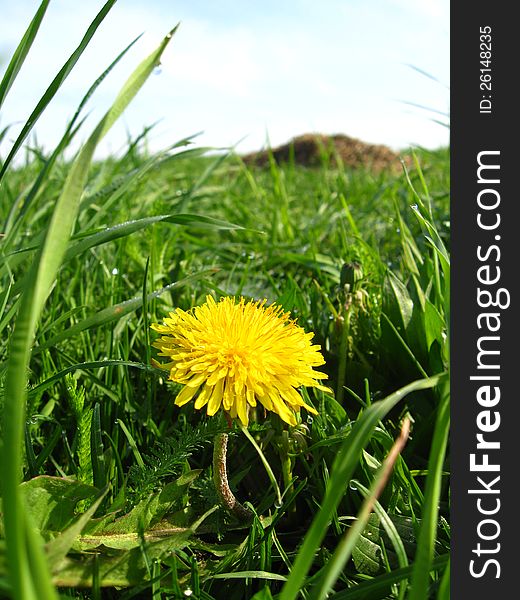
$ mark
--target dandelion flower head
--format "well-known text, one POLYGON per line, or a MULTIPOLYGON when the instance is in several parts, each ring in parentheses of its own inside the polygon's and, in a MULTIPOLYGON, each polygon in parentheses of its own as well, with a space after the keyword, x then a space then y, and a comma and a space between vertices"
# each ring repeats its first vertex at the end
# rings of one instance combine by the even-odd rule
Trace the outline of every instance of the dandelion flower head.
POLYGON ((238 417, 243 425, 248 425, 248 411, 259 403, 267 410, 276 412, 286 423, 296 425, 296 415, 302 406, 315 415, 317 410, 305 403, 297 388, 303 386, 315 387, 329 393, 330 389, 318 383, 328 375, 313 369, 325 362, 318 346, 310 343, 314 333, 306 333, 279 305, 266 306, 266 301, 247 302, 241 297, 238 302, 232 297, 226 297, 217 302, 209 295, 205 303, 187 312, 176 308, 162 323, 150 326, 161 335, 153 344, 159 351, 159 356, 166 357, 170 362, 154 364, 169 372, 169 379, 184 385, 174 403, 180 407, 194 399, 195 409, 205 408, 208 415, 214 415, 221 408, 233 418, 238 417))

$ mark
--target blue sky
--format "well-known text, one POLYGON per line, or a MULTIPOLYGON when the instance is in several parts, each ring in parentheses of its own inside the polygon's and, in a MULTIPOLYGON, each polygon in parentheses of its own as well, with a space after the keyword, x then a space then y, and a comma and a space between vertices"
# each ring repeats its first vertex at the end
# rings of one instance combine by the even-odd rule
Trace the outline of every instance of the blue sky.
MULTIPOLYGON (((162 67, 154 74, 100 149, 102 154, 121 150, 128 130, 135 136, 146 126, 158 121, 148 141, 153 149, 163 148, 186 136, 202 131, 197 144, 224 147, 240 142, 236 149, 243 152, 260 148, 268 137, 273 146, 305 132, 343 133, 374 143, 384 143, 396 149, 413 144, 433 148, 449 143, 448 129, 433 121, 449 111, 449 0, 300 0, 244 2, 237 0, 119 0, 103 23, 73 72, 35 128, 39 143, 50 148, 56 143, 87 88, 113 59, 134 37, 144 32, 144 36, 96 92, 89 105, 91 114, 86 124, 93 128, 137 63, 156 46, 169 29, 180 21, 181 25, 164 56, 162 67), (411 65, 433 76, 437 82, 413 69, 411 65)), ((70 54, 103 3, 97 0, 52 0, 36 42, 2 110, 0 128, 10 123, 24 122, 48 84, 70 54)), ((0 66, 2 70, 40 2, 34 0, 0 0, 0 66)), ((4 157, 9 141, 0 148, 4 157)))

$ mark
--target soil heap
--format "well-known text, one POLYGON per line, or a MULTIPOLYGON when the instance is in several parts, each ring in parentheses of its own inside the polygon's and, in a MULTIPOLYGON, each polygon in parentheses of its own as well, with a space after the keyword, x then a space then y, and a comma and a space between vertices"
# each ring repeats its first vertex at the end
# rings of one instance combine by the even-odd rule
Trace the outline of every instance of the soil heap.
MULTIPOLYGON (((330 156, 332 164, 337 163, 337 156, 346 168, 364 168, 376 172, 387 170, 396 171, 401 169, 400 155, 384 145, 366 143, 358 139, 342 134, 327 135, 316 133, 308 133, 294 138, 287 143, 271 149, 274 158, 277 163, 289 162, 293 155, 295 164, 311 167, 316 167, 322 165, 324 156, 330 156)), ((243 161, 249 165, 264 166, 269 163, 269 155, 267 149, 242 156, 243 161)))

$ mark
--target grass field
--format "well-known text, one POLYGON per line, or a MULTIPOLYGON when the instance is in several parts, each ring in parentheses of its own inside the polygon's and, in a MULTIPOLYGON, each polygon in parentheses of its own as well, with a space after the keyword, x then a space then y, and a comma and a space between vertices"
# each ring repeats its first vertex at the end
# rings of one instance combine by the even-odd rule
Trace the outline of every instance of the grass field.
MULTIPOLYGON (((406 170, 396 173, 347 170, 325 151, 320 169, 290 164, 248 169, 238 156, 209 153, 187 139, 156 155, 146 152, 146 135, 130 140, 124 153, 98 162, 93 158, 96 145, 150 74, 163 47, 139 66, 110 110, 72 160, 63 158, 79 131, 84 136, 81 111, 53 155, 28 143, 24 161, 3 157, 0 198, 2 260, 0 264, 0 369, 2 385, 2 539, 0 543, 0 594, 24 600, 54 598, 173 598, 285 600, 301 598, 445 600, 449 597, 449 502, 447 448, 449 421, 449 151, 416 150, 406 170), (333 395, 309 388, 301 392, 318 415, 301 411, 297 426, 288 426, 275 414, 256 410, 246 431, 235 422, 231 429, 221 412, 211 418, 188 403, 180 409, 173 404, 181 388, 152 365, 154 332, 150 327, 176 308, 187 310, 204 302, 208 293, 216 298, 230 295, 281 304, 321 347, 333 395), (255 513, 252 522, 243 523, 220 507, 212 479, 212 445, 216 434, 230 431, 228 461, 231 489, 255 513)), ((8 92, 16 68, 3 77, 0 99, 8 92)), ((31 42, 31 36, 21 43, 20 59, 31 42)))

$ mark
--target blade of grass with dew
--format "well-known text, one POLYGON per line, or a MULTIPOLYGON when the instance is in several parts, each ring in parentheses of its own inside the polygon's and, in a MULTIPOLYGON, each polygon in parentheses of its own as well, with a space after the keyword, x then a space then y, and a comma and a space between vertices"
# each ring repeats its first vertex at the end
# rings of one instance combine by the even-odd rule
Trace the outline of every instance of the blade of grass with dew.
MULTIPOLYGON (((67 249, 62 262, 65 262, 80 254, 88 249, 122 238, 156 223, 163 222, 178 225, 206 228, 212 228, 227 230, 245 230, 242 226, 204 215, 194 214, 179 214, 158 215, 121 223, 90 234, 82 234, 81 238, 67 249)), ((26 254, 38 250, 39 246, 35 245, 18 250, 5 258, 10 259, 9 268, 14 268, 24 260, 26 254)), ((23 281, 13 287, 13 295, 17 294, 23 286, 23 281)))
POLYGON ((38 544, 28 544, 27 531, 30 527, 26 519, 18 486, 21 470, 21 453, 23 441, 26 397, 26 374, 30 359, 32 345, 37 326, 37 322, 64 256, 90 166, 96 146, 140 89, 159 61, 161 55, 176 29, 173 29, 154 52, 140 64, 124 85, 112 106, 91 135, 73 163, 49 224, 44 243, 29 272, 11 340, 6 378, 3 432, 4 440, 2 455, 4 516, 9 575, 14 595, 25 600, 41 600, 56 598, 47 569, 40 567, 45 561, 39 555, 41 548, 38 544))
POLYGON ((70 57, 60 70, 37 104, 21 131, 11 149, 0 170, 0 182, 10 164, 37 121, 72 70, 82 54, 90 42, 97 29, 117 0, 108 0, 96 16, 78 46, 70 57))
POLYGON ((285 576, 274 573, 262 571, 240 571, 242 572, 237 572, 221 573, 211 576, 210 579, 240 579, 245 578, 260 579, 280 581, 286 581, 287 578, 285 576))
POLYGON ((241 226, 203 215, 191 214, 169 214, 165 215, 158 215, 130 221, 109 227, 103 230, 84 237, 68 249, 63 260, 68 260, 84 251, 88 249, 120 238, 131 234, 142 229, 159 222, 165 222, 177 225, 209 226, 219 229, 243 229, 241 226))
POLYGON ((51 0, 43 0, 25 33, 15 51, 0 83, 0 109, 21 68, 38 32, 40 26, 50 1, 51 0))
POLYGON ((401 388, 381 401, 375 402, 367 408, 355 424, 349 436, 345 439, 332 467, 332 471, 321 507, 314 519, 304 539, 294 563, 292 571, 280 594, 279 600, 295 600, 304 584, 306 576, 312 564, 315 552, 325 536, 333 514, 345 492, 345 485, 351 478, 358 464, 362 450, 370 438, 375 427, 384 416, 407 395, 413 392, 433 388, 446 378, 446 374, 441 374, 433 377, 417 380, 401 388))

